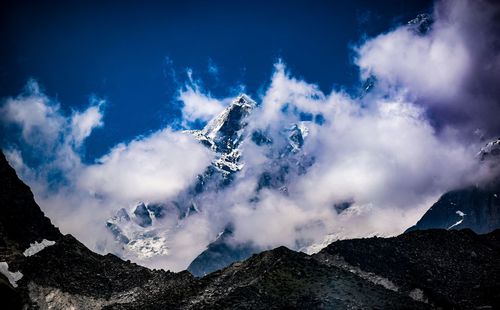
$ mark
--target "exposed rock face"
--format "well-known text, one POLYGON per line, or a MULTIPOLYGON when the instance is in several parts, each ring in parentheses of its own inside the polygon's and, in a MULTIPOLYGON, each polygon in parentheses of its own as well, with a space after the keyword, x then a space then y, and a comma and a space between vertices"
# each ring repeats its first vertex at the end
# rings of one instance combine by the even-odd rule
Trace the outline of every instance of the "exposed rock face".
POLYGON ((410 30, 419 35, 424 35, 428 33, 431 29, 434 21, 430 15, 423 13, 425 14, 420 14, 415 18, 409 21, 407 24, 410 30))
POLYGON ((40 242, 44 239, 53 240, 57 240, 62 236, 59 231, 43 213, 35 202, 31 190, 18 178, 14 169, 9 166, 3 153, 0 152, 0 174, 1 178, 0 185, 0 204, 1 208, 0 225, 0 261, 7 261, 12 260, 11 256, 19 256, 36 241, 40 242))
POLYGON ((498 138, 498 139, 490 141, 482 148, 478 154, 478 156, 482 161, 487 160, 500 160, 500 138, 498 138))
POLYGON ((0 211, 1 235, 1 259, 8 263, 10 271, 23 273, 15 287, 0 273, 0 291, 2 295, 2 305, 11 309, 279 309, 287 308, 292 309, 312 308, 317 309, 417 309, 439 308, 452 309, 492 309, 500 307, 500 230, 486 235, 477 235, 471 231, 448 231, 440 230, 418 231, 387 239, 377 238, 337 241, 316 255, 311 256, 282 247, 258 254, 201 278, 195 278, 187 271, 176 273, 148 269, 120 259, 112 254, 100 255, 92 252, 70 235, 63 236, 42 213, 34 201, 29 188, 20 182, 2 155, 0 159, 0 183, 8 185, 9 191, 2 191, 2 203, 0 211), (34 240, 52 239, 56 244, 44 248, 30 256, 20 255, 34 240), (8 220, 18 224, 16 228, 9 226, 8 220))
POLYGON ((415 301, 410 298, 371 283, 346 270, 340 268, 327 266, 305 254, 292 251, 284 247, 279 248, 256 255, 241 263, 236 263, 222 270, 213 273, 202 279, 207 284, 202 296, 198 296, 192 300, 195 307, 203 308, 207 306, 212 307, 211 302, 217 300, 215 306, 225 309, 308 309, 425 309, 427 305, 415 301))
POLYGON ((423 216, 414 226, 410 227, 407 231, 419 230, 436 228, 447 229, 462 229, 467 228, 471 229, 477 233, 487 233, 500 228, 500 175, 497 174, 500 166, 500 138, 489 142, 478 152, 477 157, 484 165, 488 165, 494 176, 488 184, 479 186, 473 186, 445 193, 423 216))
POLYGON ((256 103, 246 95, 240 95, 221 113, 209 122, 203 129, 188 131, 186 132, 193 134, 197 140, 214 151, 217 155, 217 159, 213 162, 212 167, 222 174, 224 179, 229 178, 231 174, 241 170, 242 166, 240 159, 241 154, 239 147, 245 136, 245 128, 247 125, 246 119, 256 106, 256 103))
POLYGON ((137 224, 142 227, 147 227, 152 225, 152 220, 150 216, 149 211, 146 207, 144 203, 142 203, 135 207, 134 213, 136 221, 137 224))
POLYGON ((449 229, 460 229, 467 228, 471 229, 477 233, 487 233, 500 228, 500 187, 496 187, 483 189, 478 187, 472 187, 460 190, 452 191, 445 194, 433 205, 415 225, 407 230, 410 231, 436 228, 449 229))

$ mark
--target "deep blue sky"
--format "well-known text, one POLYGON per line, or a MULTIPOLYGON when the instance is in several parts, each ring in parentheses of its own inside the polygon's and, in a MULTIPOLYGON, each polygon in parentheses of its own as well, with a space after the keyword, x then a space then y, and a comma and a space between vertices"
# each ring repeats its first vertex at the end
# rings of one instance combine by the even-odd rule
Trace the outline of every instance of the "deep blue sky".
POLYGON ((248 94, 255 96, 269 81, 273 63, 281 57, 294 75, 318 84, 322 90, 328 91, 333 87, 353 88, 358 84, 357 70, 352 64, 352 46, 361 42, 363 38, 373 36, 411 19, 419 13, 430 11, 431 1, 309 1, 175 1, 152 2, 101 1, 92 3, 88 1, 18 1, 0 4, 0 97, 14 96, 21 91, 28 78, 33 77, 41 84, 48 95, 57 98, 66 111, 86 105, 91 94, 108 99, 104 120, 106 129, 97 129, 87 142, 87 159, 91 160, 105 153, 112 145, 159 128, 179 117, 179 107, 174 98, 178 86, 170 74, 173 68, 177 75, 177 83, 185 79, 185 68, 192 68, 195 74, 215 96, 225 97, 236 92, 230 88, 242 84, 246 85, 248 94), (208 62, 214 62, 220 70, 217 79, 208 73, 208 62))

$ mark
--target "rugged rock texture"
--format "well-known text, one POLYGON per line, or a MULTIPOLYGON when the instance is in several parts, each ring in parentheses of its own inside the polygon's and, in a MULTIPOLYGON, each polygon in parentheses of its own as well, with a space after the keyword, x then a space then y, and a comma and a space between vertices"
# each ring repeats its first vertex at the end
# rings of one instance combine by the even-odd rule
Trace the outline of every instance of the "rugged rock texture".
POLYGON ((55 245, 45 249, 38 254, 26 260, 21 269, 24 276, 18 283, 27 295, 39 305, 45 305, 47 296, 54 295, 53 305, 56 309, 66 305, 72 305, 78 308, 84 308, 86 303, 92 304, 92 308, 132 303, 138 299, 144 302, 144 305, 154 306, 156 303, 155 299, 161 296, 163 305, 168 308, 173 307, 180 307, 180 302, 188 296, 196 294, 201 287, 196 279, 187 272, 173 273, 160 270, 150 270, 132 263, 123 261, 119 258, 110 254, 104 256, 93 253, 70 235, 66 235, 55 245))
POLYGON ((34 201, 30 189, 19 181, 3 156, 0 159, 0 180, 9 190, 2 190, 0 211, 2 258, 9 266, 9 270, 0 275, 0 292, 2 296, 2 306, 11 309, 283 309, 419 309, 438 308, 471 309, 475 308, 490 309, 499 307, 500 277, 500 231, 478 236, 471 231, 448 231, 441 230, 419 231, 388 239, 374 238, 335 242, 317 255, 311 256, 282 247, 258 254, 201 278, 196 278, 186 271, 178 273, 148 269, 120 259, 112 254, 100 255, 92 252, 70 235, 61 235, 40 210, 34 201), (33 241, 47 239, 57 242, 30 256, 21 254, 33 241), (5 276, 20 271, 23 277, 12 284, 5 276))
POLYGON ((500 229, 486 235, 477 235, 469 229, 458 231, 431 230, 410 232, 394 238, 373 238, 337 241, 315 255, 316 259, 326 264, 348 266, 359 271, 361 275, 369 279, 376 275, 390 281, 389 285, 401 293, 411 295, 422 300, 427 300, 430 304, 447 309, 500 309, 500 233, 500 229))
POLYGON ((336 267, 330 267, 315 260, 306 254, 292 251, 284 247, 279 248, 256 255, 241 263, 235 263, 229 267, 211 274, 202 280, 208 282, 200 303, 203 307, 207 301, 217 300, 215 305, 219 308, 268 309, 368 309, 425 309, 425 305, 369 282, 350 272, 336 267))

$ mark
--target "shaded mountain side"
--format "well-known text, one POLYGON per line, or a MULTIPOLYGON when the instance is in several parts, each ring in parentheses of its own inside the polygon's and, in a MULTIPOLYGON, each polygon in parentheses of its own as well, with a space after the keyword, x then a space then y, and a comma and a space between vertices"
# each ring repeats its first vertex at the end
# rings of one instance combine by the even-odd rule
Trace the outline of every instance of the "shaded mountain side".
POLYGON ((248 258, 253 254, 255 254, 262 251, 251 244, 233 244, 231 241, 233 233, 231 228, 226 228, 216 239, 214 242, 210 243, 206 249, 191 262, 187 269, 192 274, 197 277, 201 277, 230 265, 231 263, 244 260, 248 258))
POLYGON ((318 260, 326 264, 335 265, 347 264, 351 268, 358 268, 363 271, 375 274, 389 280, 397 287, 399 292, 408 294, 418 292, 432 304, 448 309, 472 309, 476 307, 483 307, 487 309, 500 309, 500 250, 500 229, 486 235, 477 235, 469 229, 457 231, 431 230, 410 232, 393 238, 372 238, 337 241, 313 256, 318 260))
POLYGON ((100 308, 116 304, 127 304, 137 299, 146 301, 145 305, 153 306, 157 303, 153 300, 161 298, 163 306, 167 308, 181 308, 182 301, 198 293, 203 288, 200 282, 187 272, 174 273, 161 270, 152 270, 121 259, 111 254, 101 255, 92 252, 70 235, 66 235, 55 245, 47 248, 26 260, 21 269, 24 276, 18 283, 23 293, 42 306, 51 306, 43 300, 50 294, 58 296, 60 300, 54 304, 55 308, 68 305, 74 306, 76 309, 85 308, 87 304, 93 305, 87 308, 100 308), (66 299, 67 303, 60 303, 66 299))
POLYGON ((409 231, 438 228, 445 229, 462 229, 467 228, 471 229, 477 233, 487 233, 500 228, 500 181, 483 188, 477 187, 471 187, 459 190, 451 191, 443 195, 423 216, 416 224, 406 231, 409 231))
POLYGON ((314 260, 311 256, 290 250, 284 247, 280 247, 273 250, 254 255, 249 259, 215 272, 201 279, 205 284, 204 294, 193 299, 194 306, 203 308, 214 305, 219 308, 268 309, 368 309, 425 309, 427 305, 415 301, 406 296, 387 290, 381 286, 375 285, 348 271, 335 267, 331 267, 314 260))
MULTIPOLYGON (((181 302, 181 309, 303 309, 307 308, 318 309, 427 309, 426 305, 366 281, 352 273, 335 267, 330 267, 317 262, 305 254, 292 251, 284 247, 254 255, 249 259, 241 263, 235 263, 230 266, 198 280, 202 289, 181 302)), ((137 299, 130 303, 109 305, 106 309, 164 309, 172 305, 164 299, 168 297, 168 291, 163 294, 137 299)))
POLYGON ((123 261, 112 255, 102 256, 91 252, 72 237, 64 237, 59 243, 28 259, 21 269, 24 275, 23 279, 18 282, 22 293, 29 296, 35 303, 43 307, 61 308, 65 306, 113 309, 278 309, 288 308, 295 309, 310 307, 317 309, 374 309, 425 309, 426 305, 414 301, 407 296, 393 292, 369 282, 348 271, 322 264, 314 260, 309 256, 289 250, 283 247, 270 251, 255 255, 243 263, 238 263, 200 279, 193 278, 188 272, 175 273, 151 270, 123 261), (52 302, 47 302, 47 296, 56 296, 52 302))
POLYGON ((489 168, 492 179, 486 184, 479 186, 472 186, 448 192, 441 196, 439 200, 432 206, 414 226, 410 227, 407 231, 441 228, 442 229, 462 229, 467 228, 471 229, 477 233, 487 233, 500 228, 500 137, 490 141, 483 146, 477 154, 476 157, 482 164, 489 168))
POLYGON ((187 271, 176 273, 159 270, 151 270, 123 260, 113 255, 100 255, 92 252, 70 235, 62 236, 38 208, 28 187, 16 178, 3 156, 0 179, 0 183, 10 182, 10 190, 16 194, 3 193, 0 217, 2 225, 9 220, 18 224, 18 228, 2 228, 1 242, 10 246, 2 248, 2 266, 8 265, 8 270, 0 268, 0 291, 3 295, 2 304, 10 309, 280 309, 426 309, 442 305, 446 308, 496 307, 498 303, 499 279, 498 261, 500 233, 479 236, 470 231, 458 231, 450 232, 439 230, 413 232, 396 238, 384 239, 374 238, 336 242, 316 256, 310 256, 282 247, 254 255, 240 263, 236 263, 202 278, 195 278, 187 271), (20 254, 35 239, 51 239, 57 242, 30 256, 20 254), (394 282, 398 289, 379 281, 383 277, 394 282), (7 278, 18 271, 23 277, 12 280, 7 278), (358 270, 374 272, 370 277, 358 270), (430 274, 431 284, 426 282, 430 274))
POLYGON ((21 181, 17 176, 15 171, 8 163, 3 152, 0 152, 0 204, 1 208, 0 225, 0 261, 15 261, 14 257, 20 258, 23 251, 36 241, 40 242, 43 239, 54 240, 58 240, 62 235, 59 231, 44 214, 40 209, 34 200, 33 194, 28 186, 21 181))

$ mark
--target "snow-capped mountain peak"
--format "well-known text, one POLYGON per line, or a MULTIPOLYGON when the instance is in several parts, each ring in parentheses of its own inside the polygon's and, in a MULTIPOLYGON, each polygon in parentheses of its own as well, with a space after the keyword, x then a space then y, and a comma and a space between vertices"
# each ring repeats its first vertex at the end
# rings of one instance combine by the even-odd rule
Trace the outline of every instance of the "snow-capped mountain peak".
POLYGON ((225 109, 217 116, 212 120, 201 130, 191 130, 186 132, 194 135, 196 139, 211 149, 218 154, 216 159, 213 164, 216 169, 225 174, 239 171, 244 166, 238 162, 242 153, 238 148, 244 137, 244 130, 247 124, 246 119, 256 106, 256 102, 252 100, 248 95, 241 94, 225 109))
POLYGON ((257 104, 245 94, 241 94, 225 109, 213 119, 201 130, 190 130, 185 132, 191 133, 200 141, 218 153, 224 152, 236 144, 241 142, 234 138, 239 138, 238 134, 246 125, 244 120, 251 112, 257 104))
POLYGON ((304 121, 289 125, 284 128, 277 128, 278 132, 268 132, 275 129, 263 128, 249 132, 248 124, 251 113, 257 108, 257 104, 247 95, 241 94, 232 101, 225 109, 199 130, 188 130, 183 132, 191 135, 215 154, 215 158, 212 162, 190 187, 181 192, 170 201, 137 203, 133 207, 123 208, 105 223, 107 227, 124 252, 122 256, 134 258, 147 259, 157 255, 168 255, 169 249, 169 236, 182 226, 185 219, 195 213, 203 212, 204 204, 202 193, 209 191, 218 191, 228 186, 234 179, 233 175, 243 168, 242 154, 245 150, 242 146, 243 141, 254 143, 258 146, 267 148, 264 152, 274 164, 263 171, 259 179, 256 194, 264 187, 281 191, 284 195, 288 194, 287 183, 292 174, 302 174, 315 162, 313 158, 302 152, 305 140, 309 133, 308 127, 309 121, 304 121))

